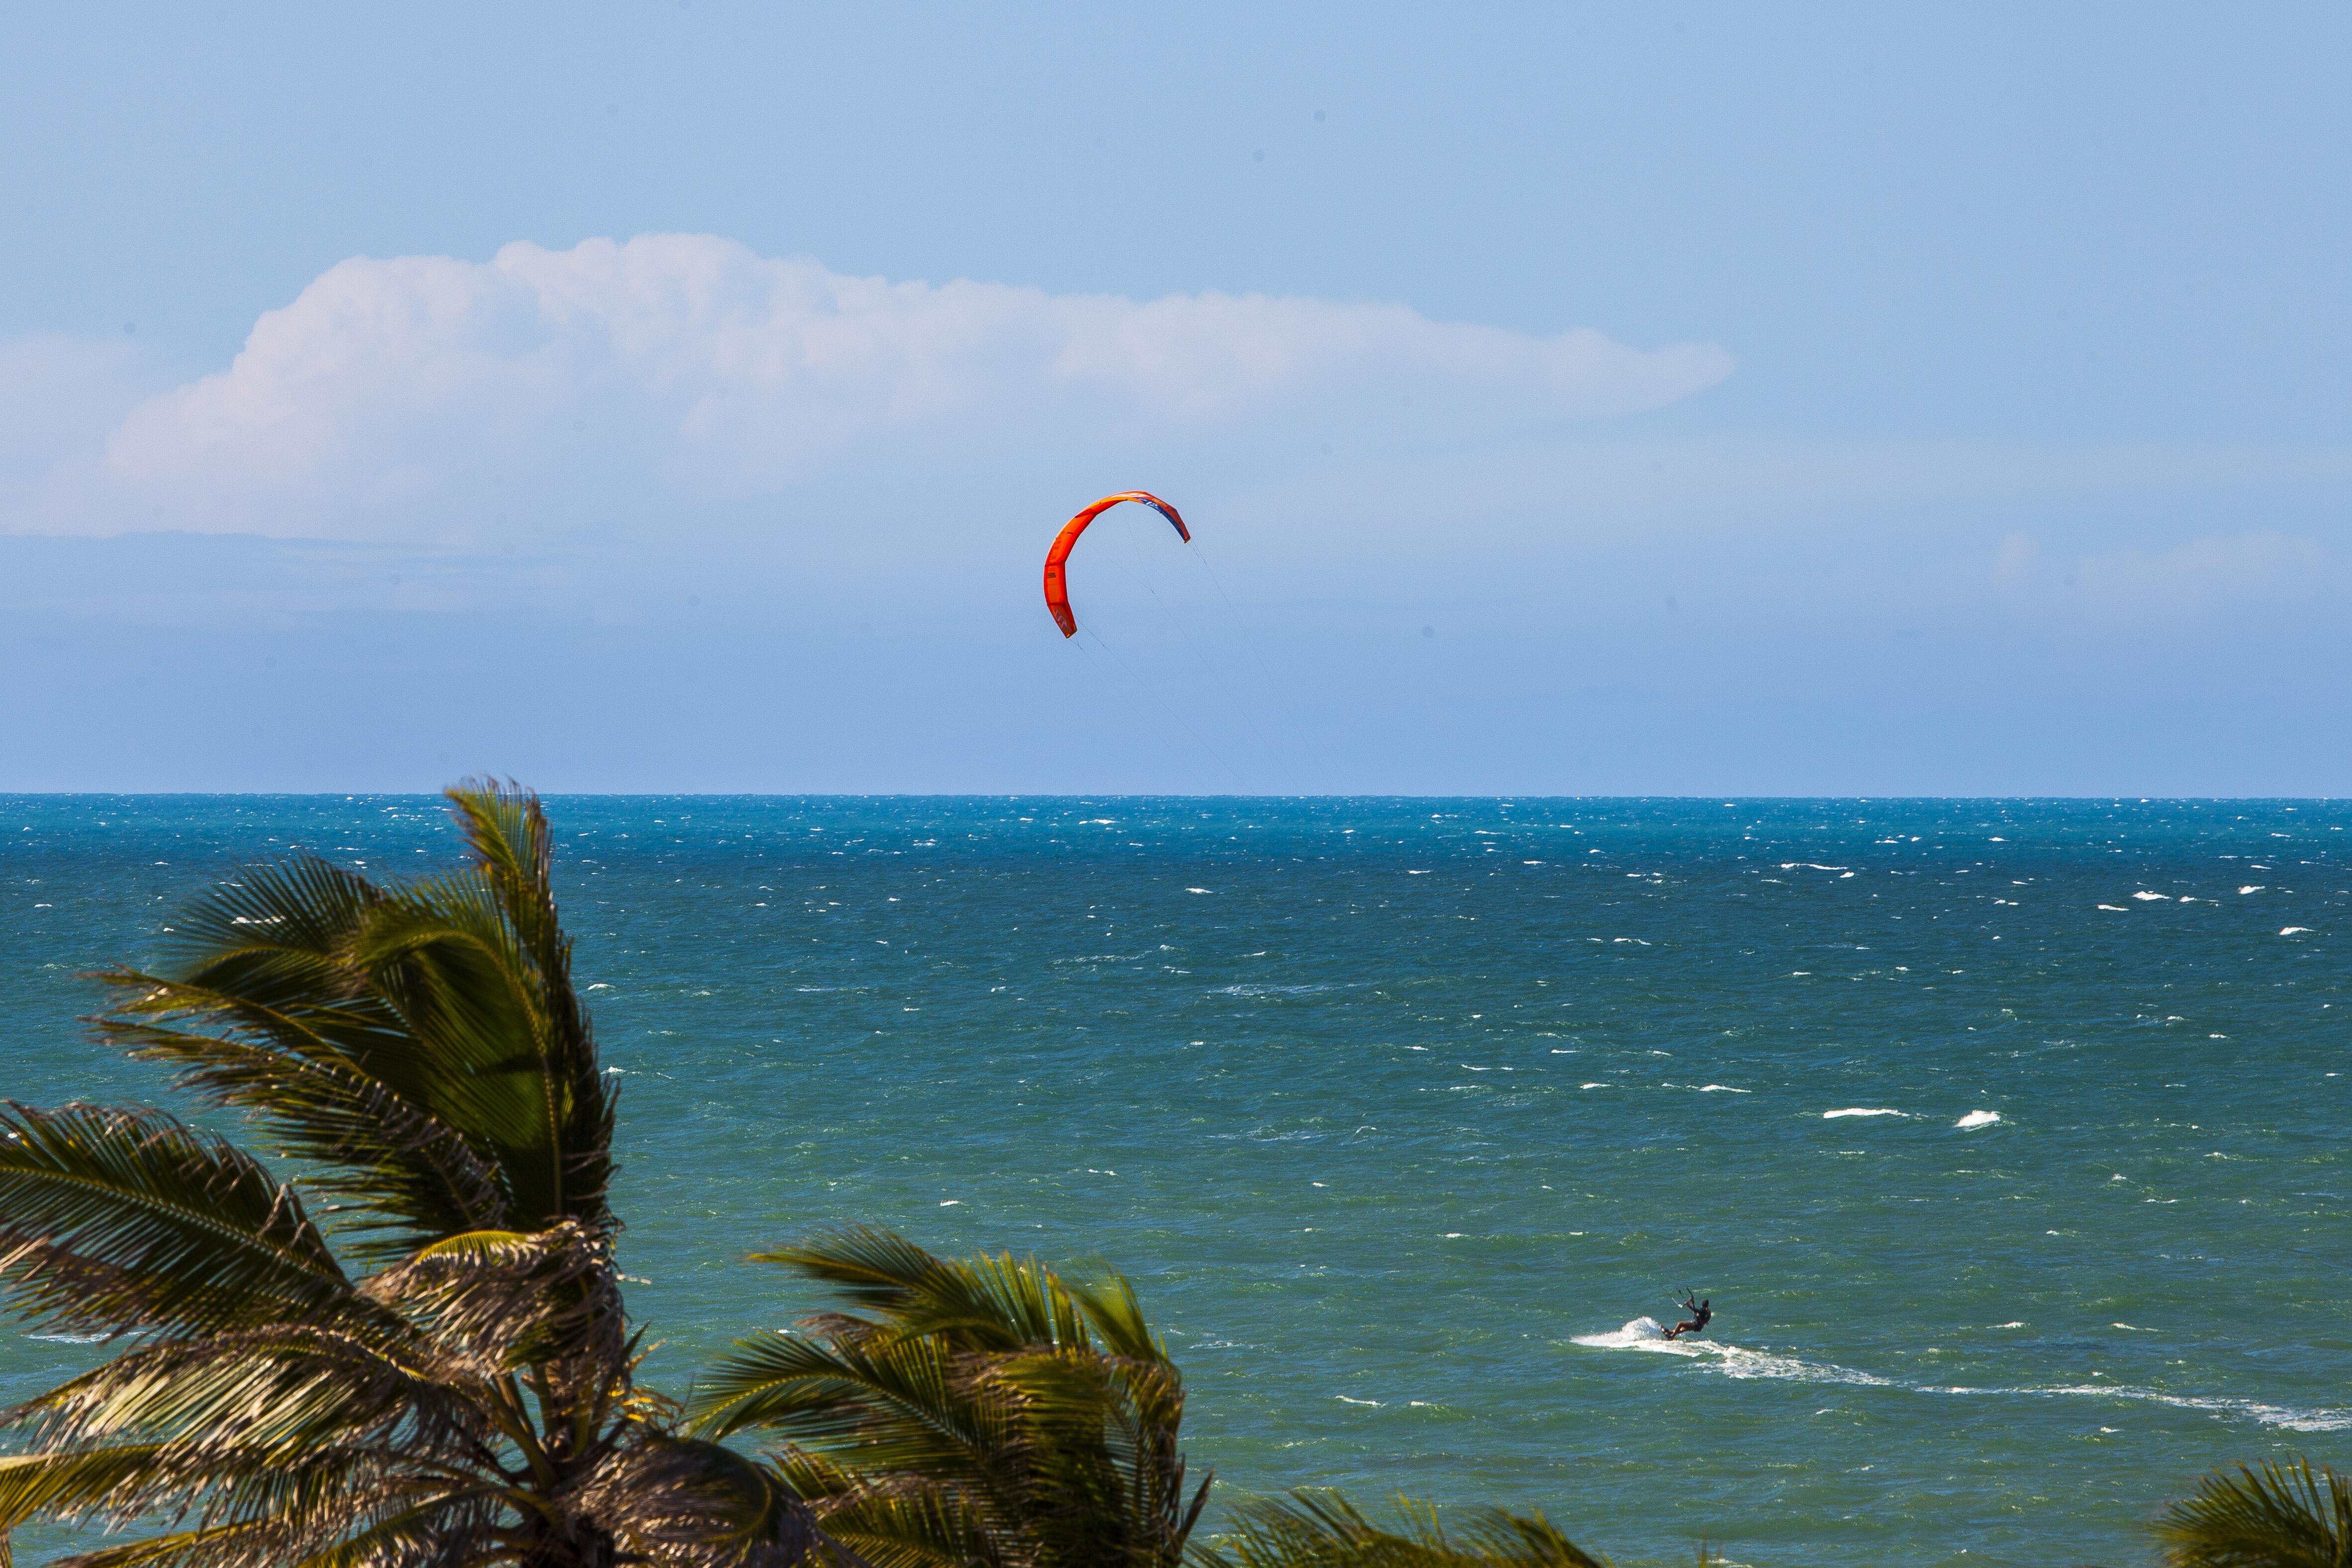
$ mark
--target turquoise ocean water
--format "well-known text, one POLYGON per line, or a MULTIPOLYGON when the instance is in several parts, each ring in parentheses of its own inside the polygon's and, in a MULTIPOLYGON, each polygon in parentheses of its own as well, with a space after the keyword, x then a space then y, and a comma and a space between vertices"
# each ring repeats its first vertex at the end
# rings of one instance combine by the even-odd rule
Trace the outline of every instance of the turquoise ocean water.
MULTIPOLYGON (((651 1375, 674 1391, 735 1331, 787 1321, 815 1302, 741 1254, 832 1221, 877 1220, 947 1251, 1001 1247, 1112 1260, 1134 1276, 1191 1380, 1190 1450, 1228 1496, 1303 1483, 1537 1506, 1620 1563, 1686 1561, 1703 1537, 1741 1563, 2127 1563, 2147 1556, 2140 1525, 2209 1466, 2293 1453, 2352 1462, 2352 1333, 2340 1312, 2352 1251, 2344 1097, 2352 1094, 2352 806, 2318 802, 1312 800, 556 799, 566 911, 606 1061, 623 1073, 621 1197, 633 1310, 664 1340, 651 1375), (1718 1312, 1706 1342, 1667 1348, 1628 1330, 1691 1286, 1718 1312)), ((75 970, 152 954, 175 904, 242 862, 300 848, 391 874, 446 864, 454 841, 433 800, 44 797, 0 800, 0 1089, 23 1101, 165 1099, 153 1073, 108 1058, 74 1024, 93 998, 75 970)), ((0 1348, 0 1394, 19 1395, 93 1353, 13 1333, 0 1348)))

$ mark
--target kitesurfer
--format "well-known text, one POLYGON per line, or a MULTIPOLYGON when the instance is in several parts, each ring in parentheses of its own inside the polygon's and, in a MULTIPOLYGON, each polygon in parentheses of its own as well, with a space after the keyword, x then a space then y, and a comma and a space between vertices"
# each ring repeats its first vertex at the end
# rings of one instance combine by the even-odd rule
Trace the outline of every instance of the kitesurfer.
POLYGON ((1704 1333, 1712 1316, 1710 1301, 1695 1299, 1695 1293, 1688 1293, 1681 1306, 1692 1315, 1688 1319, 1679 1322, 1666 1331, 1664 1337, 1670 1342, 1684 1334, 1704 1333))

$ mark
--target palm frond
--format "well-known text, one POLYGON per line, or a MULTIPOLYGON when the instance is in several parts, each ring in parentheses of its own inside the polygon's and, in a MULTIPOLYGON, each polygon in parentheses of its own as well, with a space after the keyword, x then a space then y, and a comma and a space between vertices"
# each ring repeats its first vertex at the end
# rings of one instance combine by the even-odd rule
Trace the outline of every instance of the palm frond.
POLYGON ((1392 1500, 1393 1525, 1376 1525, 1337 1492, 1300 1490, 1279 1499, 1253 1500, 1236 1507, 1234 1531, 1197 1556, 1204 1568, 1606 1568, 1538 1513, 1519 1514, 1497 1509, 1462 1510, 1459 1527, 1450 1530, 1436 1508, 1402 1496, 1392 1500))
POLYGON ((58 1328, 112 1334, 162 1327, 199 1328, 268 1318, 299 1318, 333 1310, 353 1301, 350 1282, 291 1188, 273 1182, 259 1164, 234 1146, 162 1114, 74 1105, 46 1112, 11 1103, 0 1113, 0 1285, 16 1311, 58 1328))
POLYGON ((117 969, 102 976, 124 999, 95 1021, 100 1031, 135 1052, 171 1061, 201 1092, 253 1113, 296 1154, 330 1168, 318 1181, 396 1234, 377 1251, 477 1228, 541 1229, 568 1219, 607 1229, 613 1101, 570 976, 570 944, 561 930, 551 884, 551 838, 535 797, 483 782, 448 792, 474 862, 466 871, 389 887, 311 858, 249 871, 215 889, 180 921, 173 962, 160 975, 117 969))
POLYGON ((20 1457, 1 1472, 10 1528, 34 1514, 115 1531, 159 1517, 172 1526, 163 1534, 96 1550, 70 1561, 184 1563, 196 1568, 278 1568, 418 1508, 437 1511, 441 1529, 460 1535, 468 1521, 486 1522, 493 1512, 484 1490, 397 1463, 383 1447, 333 1448, 293 1456, 220 1445, 200 1461, 173 1445, 125 1445, 78 1453, 20 1457))
POLYGON ((580 1502, 626 1547, 664 1568, 792 1568, 812 1554, 853 1562, 826 1541, 811 1511, 778 1473, 713 1442, 665 1438, 638 1446, 601 1469, 580 1502))
POLYGON ((2194 1495, 2173 1502, 2154 1528, 2167 1561, 2179 1568, 2343 1568, 2352 1562, 2352 1477, 2305 1460, 2288 1466, 2273 1463, 2207 1476, 2194 1495))
POLYGON ((160 1445, 135 1444, 79 1452, 30 1454, 0 1458, 0 1543, 20 1524, 37 1517, 82 1518, 118 1506, 143 1486, 160 1445))
POLYGON ((1189 1490, 1177 1436, 1183 1408, 1181 1380, 1151 1334, 1131 1288, 1115 1276, 1076 1287, 1045 1262, 1006 1254, 943 1260, 887 1231, 860 1227, 761 1255, 835 1288, 852 1309, 804 1320, 798 1331, 748 1337, 698 1385, 692 1408, 700 1430, 715 1435, 761 1428, 786 1439, 789 1464, 831 1468, 832 1485, 816 1506, 828 1529, 854 1532, 862 1553, 908 1568, 933 1568, 944 1553, 1030 1568, 1066 1568, 1114 1560, 1143 1567, 1176 1564, 1206 1499, 1207 1482, 1189 1490))
POLYGON ((861 1320, 872 1330, 896 1335, 937 1335, 961 1351, 1008 1352, 1039 1344, 1083 1345, 1088 1343, 1085 1317, 1060 1274, 1034 1258, 1020 1260, 1008 1254, 952 1260, 937 1257, 879 1228, 856 1227, 821 1234, 799 1245, 754 1255, 754 1260, 779 1262, 838 1288, 853 1304, 877 1315, 861 1320))
POLYGON ((610 1092, 600 1070, 590 1025, 571 978, 571 941, 561 926, 552 889, 552 835, 537 796, 519 788, 481 779, 447 791, 477 864, 526 963, 521 968, 541 1028, 538 1040, 555 1145, 565 1153, 558 1196, 541 1224, 564 1217, 595 1227, 610 1223, 606 1204, 614 1110, 610 1092))
POLYGON ((289 1464, 339 1447, 394 1448, 416 1459, 462 1457, 483 1438, 488 1424, 441 1373, 446 1357, 429 1351, 424 1366, 410 1364, 352 1336, 316 1329, 290 1327, 221 1333, 146 1345, 125 1353, 5 1412, 6 1422, 48 1453, 70 1453, 95 1445, 149 1444, 149 1470, 165 1485, 210 1485, 242 1463, 289 1464))
POLYGON ((948 1348, 933 1341, 902 1340, 881 1345, 773 1333, 738 1343, 734 1353, 698 1386, 689 1406, 697 1430, 716 1437, 761 1428, 818 1453, 856 1453, 862 1469, 948 1476, 967 1483, 985 1484, 992 1478, 992 1461, 1011 1445, 1017 1414, 1002 1390, 978 1390, 970 1385, 948 1348))
POLYGON ((137 1056, 177 1066, 179 1084, 217 1105, 249 1110, 289 1155, 312 1166, 305 1184, 337 1200, 338 1208, 361 1217, 340 1227, 362 1258, 404 1257, 417 1239, 503 1226, 508 1210, 500 1172, 454 1127, 361 1068, 322 1039, 309 1039, 301 1051, 146 1020, 151 1018, 216 1018, 237 1023, 248 1020, 253 1010, 238 998, 126 972, 113 977, 142 986, 144 994, 102 1023, 107 1035, 137 1056))
POLYGON ((964 1490, 940 1479, 900 1474, 878 1482, 814 1453, 789 1448, 770 1455, 770 1462, 785 1483, 814 1510, 828 1538, 856 1553, 874 1568, 1006 1568, 1000 1531, 964 1490))
POLYGON ((471 1231, 421 1249, 406 1262, 367 1281, 363 1291, 371 1299, 397 1307, 450 1363, 483 1378, 534 1364, 552 1364, 562 1376, 608 1382, 625 1371, 626 1331, 616 1270, 606 1239, 569 1221, 542 1232, 471 1231))
POLYGON ((171 1531, 88 1552, 72 1553, 53 1563, 48 1568, 273 1568, 283 1562, 288 1532, 276 1521, 266 1519, 171 1531))

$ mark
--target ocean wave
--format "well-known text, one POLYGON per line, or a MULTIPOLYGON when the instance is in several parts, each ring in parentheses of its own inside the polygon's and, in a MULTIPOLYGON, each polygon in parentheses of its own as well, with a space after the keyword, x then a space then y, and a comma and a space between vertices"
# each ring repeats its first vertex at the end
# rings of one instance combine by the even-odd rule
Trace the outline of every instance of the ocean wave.
POLYGON ((1995 1111, 1979 1109, 1966 1113, 1954 1124, 1954 1127, 1964 1130, 1979 1128, 1998 1124, 2002 1121, 2000 1114, 1995 1111))
POLYGON ((1822 1120, 1852 1117, 1875 1117, 1885 1116, 1906 1117, 1907 1113, 1890 1108, 1864 1108, 1856 1107, 1825 1111, 1822 1114, 1822 1120))

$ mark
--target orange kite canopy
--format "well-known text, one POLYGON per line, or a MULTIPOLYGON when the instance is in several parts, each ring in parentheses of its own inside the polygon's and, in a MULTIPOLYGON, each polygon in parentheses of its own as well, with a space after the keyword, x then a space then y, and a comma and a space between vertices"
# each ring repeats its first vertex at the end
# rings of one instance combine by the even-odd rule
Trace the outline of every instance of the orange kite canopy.
POLYGON ((1066 638, 1074 636, 1078 629, 1067 598, 1066 563, 1076 540, 1097 516, 1119 503, 1137 502, 1155 508, 1173 526, 1181 539, 1190 542, 1190 533, 1175 507, 1148 492, 1136 491, 1111 495, 1095 502, 1073 517, 1055 538, 1044 567, 1044 589, 1046 604, 1066 638))

